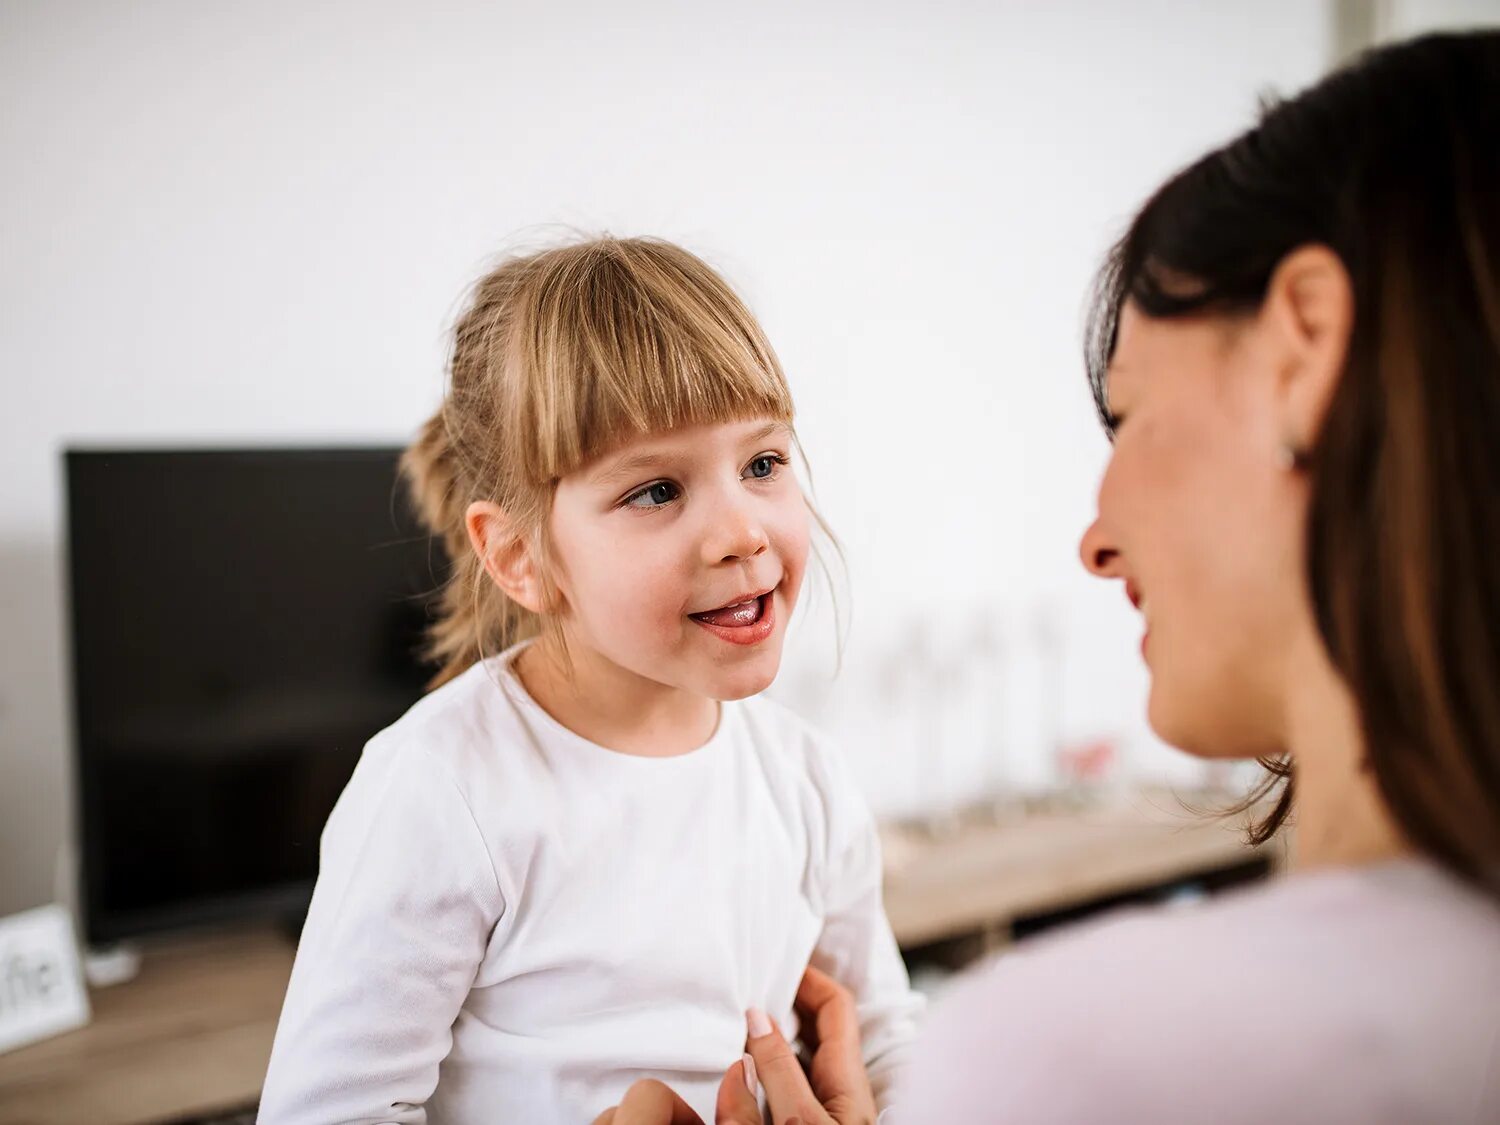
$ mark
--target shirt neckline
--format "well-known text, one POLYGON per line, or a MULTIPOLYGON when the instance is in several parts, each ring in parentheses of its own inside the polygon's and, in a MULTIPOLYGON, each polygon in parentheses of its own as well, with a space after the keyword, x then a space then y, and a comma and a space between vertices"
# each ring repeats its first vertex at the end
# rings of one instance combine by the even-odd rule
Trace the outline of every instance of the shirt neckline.
POLYGON ((715 758, 713 751, 730 741, 738 710, 730 701, 720 701, 718 721, 713 732, 703 744, 684 753, 662 756, 634 754, 610 748, 586 738, 559 721, 537 702, 516 673, 514 667, 516 658, 534 642, 533 638, 518 643, 483 662, 493 680, 497 680, 505 694, 550 741, 564 744, 579 753, 621 764, 621 768, 649 770, 688 769, 695 763, 715 758))

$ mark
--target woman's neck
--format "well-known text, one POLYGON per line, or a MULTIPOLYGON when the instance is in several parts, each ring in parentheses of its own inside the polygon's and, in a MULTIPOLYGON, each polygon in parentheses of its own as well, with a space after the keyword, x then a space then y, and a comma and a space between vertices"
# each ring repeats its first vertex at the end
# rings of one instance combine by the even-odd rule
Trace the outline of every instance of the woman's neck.
POLYGON ((514 663, 514 671, 533 700, 556 721, 587 740, 620 753, 645 757, 673 757, 698 749, 712 737, 720 718, 717 701, 648 679, 624 668, 585 646, 572 644, 565 658, 545 636, 523 650, 514 663))
POLYGON ((1412 853, 1378 788, 1373 769, 1368 765, 1367 749, 1355 700, 1346 684, 1333 667, 1320 640, 1309 638, 1289 663, 1287 745, 1294 764, 1296 786, 1294 868, 1302 870, 1336 866, 1358 866, 1397 858, 1412 853))

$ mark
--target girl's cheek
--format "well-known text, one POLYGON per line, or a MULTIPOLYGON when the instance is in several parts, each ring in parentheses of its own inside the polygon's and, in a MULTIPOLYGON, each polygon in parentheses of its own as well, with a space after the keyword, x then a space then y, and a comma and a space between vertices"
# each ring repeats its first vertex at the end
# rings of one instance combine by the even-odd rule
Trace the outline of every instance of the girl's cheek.
POLYGON ((788 571, 801 571, 804 567, 810 550, 811 528, 811 519, 804 502, 799 500, 797 506, 786 513, 780 530, 782 565, 788 571))
POLYGON ((808 559, 810 554, 810 536, 805 525, 784 554, 782 560, 784 586, 789 601, 795 603, 802 584, 805 578, 808 559))

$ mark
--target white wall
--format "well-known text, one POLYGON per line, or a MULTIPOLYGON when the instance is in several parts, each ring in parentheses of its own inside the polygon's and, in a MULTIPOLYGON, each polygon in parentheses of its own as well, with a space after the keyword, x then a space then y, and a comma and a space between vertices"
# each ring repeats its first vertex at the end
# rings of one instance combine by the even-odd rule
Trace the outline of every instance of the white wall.
POLYGON ((1376 33, 1378 40, 1383 42, 1436 31, 1463 30, 1500 25, 1500 3, 1495 0, 1378 0, 1376 33))
POLYGON ((1408 38, 1432 32, 1457 31, 1500 26, 1500 0, 1333 0, 1330 8, 1334 58, 1343 60, 1371 46, 1408 38))
POLYGON ((1074 553, 1105 453, 1080 374, 1078 339, 1083 294, 1104 247, 1142 195, 1179 163, 1249 123, 1262 89, 1294 90, 1317 75, 1329 50, 1325 6, 1302 1, 715 5, 646 0, 630 4, 58 3, 10 1, 0 6, 0 365, 6 393, 0 436, 0 914, 55 897, 60 850, 71 829, 58 450, 68 440, 190 443, 404 438, 437 402, 444 332, 461 289, 515 230, 550 223, 677 238, 720 265, 760 312, 793 380, 822 507, 843 536, 853 575, 853 655, 878 648, 918 613, 964 613, 977 602, 1015 612, 1045 595, 1067 608, 1074 725, 1140 732, 1136 626, 1120 594, 1082 577, 1074 553))

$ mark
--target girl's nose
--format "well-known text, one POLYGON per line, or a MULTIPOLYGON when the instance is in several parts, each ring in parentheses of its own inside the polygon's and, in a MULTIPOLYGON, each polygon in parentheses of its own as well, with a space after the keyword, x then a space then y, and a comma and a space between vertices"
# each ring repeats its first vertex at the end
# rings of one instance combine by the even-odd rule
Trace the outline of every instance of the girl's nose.
POLYGON ((734 562, 753 557, 768 549, 769 541, 762 523, 744 508, 730 507, 718 513, 704 540, 703 548, 704 562, 710 565, 726 562, 734 562))

